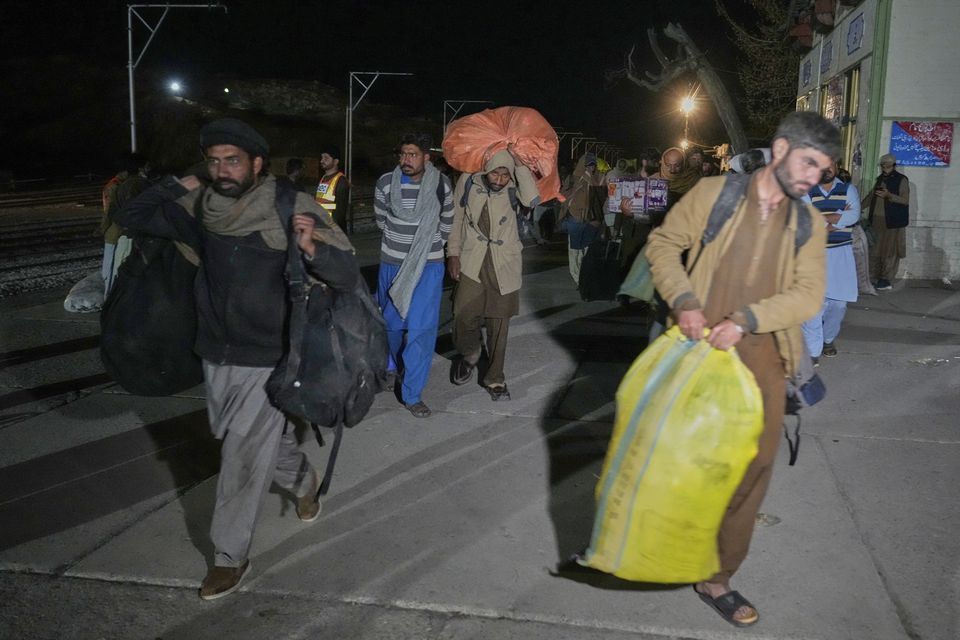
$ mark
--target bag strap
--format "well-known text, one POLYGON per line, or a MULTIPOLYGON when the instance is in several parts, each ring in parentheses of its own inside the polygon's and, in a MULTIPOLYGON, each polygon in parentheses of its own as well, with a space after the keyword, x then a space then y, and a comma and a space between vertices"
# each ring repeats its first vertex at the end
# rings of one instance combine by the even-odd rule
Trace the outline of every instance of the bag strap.
POLYGON ((707 224, 700 242, 700 249, 692 264, 687 270, 688 275, 692 274, 703 253, 705 246, 715 239, 726 222, 730 219, 744 197, 750 180, 750 174, 737 174, 731 173, 726 176, 722 189, 709 214, 707 224))
MULTIPOLYGON (((289 344, 283 381, 284 387, 295 384, 300 367, 301 357, 307 320, 307 274, 301 260, 299 247, 292 233, 292 221, 297 191, 283 181, 278 180, 276 192, 276 210, 288 237, 287 260, 285 271, 288 290, 288 297, 291 307, 288 326, 289 344)), ((343 425, 341 420, 334 428, 334 440, 317 496, 325 496, 329 489, 342 436, 343 425)), ((337 331, 330 332, 334 355, 334 361, 338 366, 342 365, 343 355, 337 331)), ((324 442, 317 424, 310 423, 319 445, 323 448, 324 442)))
POLYGON ((284 385, 293 384, 300 367, 300 360, 306 319, 306 285, 307 281, 305 269, 301 261, 299 248, 292 232, 292 220, 294 213, 294 206, 297 192, 287 182, 277 180, 276 185, 276 209, 288 239, 285 271, 288 299, 291 305, 289 324, 289 348, 286 361, 286 369, 284 377, 284 385))
POLYGON ((784 435, 788 445, 789 451, 789 466, 794 466, 798 457, 801 438, 800 432, 801 426, 801 418, 799 414, 796 414, 797 421, 793 430, 793 439, 791 439, 786 419, 783 424, 784 435))
MULTIPOLYGON (((472 187, 474 174, 469 174, 460 199, 460 205, 462 208, 466 208, 470 190, 472 187)), ((520 203, 517 193, 517 189, 511 186, 508 190, 508 196, 510 200, 511 207, 515 213, 519 213, 520 203)))
MULTIPOLYGON (((707 225, 701 238, 700 249, 692 265, 688 270, 688 274, 692 273, 703 252, 705 246, 716 239, 724 225, 730 219, 745 197, 751 178, 751 174, 739 174, 729 173, 726 177, 723 187, 709 214, 707 225)), ((812 224, 809 216, 805 215, 803 204, 798 200, 791 200, 791 207, 797 222, 797 231, 795 235, 795 254, 808 241, 812 234, 812 224)))
POLYGON ((437 192, 436 190, 437 198, 441 208, 441 213, 445 202, 445 187, 444 178, 443 174, 441 174, 438 181, 437 192))
POLYGON ((467 179, 464 185, 464 189, 462 195, 461 193, 460 206, 462 208, 466 208, 468 198, 470 190, 473 184, 473 174, 469 174, 467 179))

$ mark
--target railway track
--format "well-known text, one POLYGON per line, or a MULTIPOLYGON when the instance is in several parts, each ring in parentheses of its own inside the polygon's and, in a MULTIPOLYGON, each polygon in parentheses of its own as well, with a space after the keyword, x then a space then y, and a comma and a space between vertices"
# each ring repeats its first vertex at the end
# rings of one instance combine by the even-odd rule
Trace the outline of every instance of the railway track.
MULTIPOLYGON (((100 214, 100 187, 54 189, 32 193, 0 194, 0 298, 38 290, 70 286, 100 267, 103 248, 102 237, 99 232, 100 214), (70 205, 79 205, 90 208, 83 210, 70 205)), ((358 189, 354 199, 354 222, 358 232, 373 228, 373 189, 358 189)))
POLYGON ((98 233, 100 216, 98 211, 87 214, 75 215, 46 211, 36 211, 29 214, 19 214, 16 220, 0 221, 0 298, 27 292, 71 285, 92 271, 99 270, 103 247, 102 236, 98 233))
POLYGON ((73 187, 68 187, 32 192, 16 192, 0 194, 0 209, 5 208, 31 207, 58 204, 73 204, 85 206, 98 206, 101 202, 102 185, 95 184, 73 187))

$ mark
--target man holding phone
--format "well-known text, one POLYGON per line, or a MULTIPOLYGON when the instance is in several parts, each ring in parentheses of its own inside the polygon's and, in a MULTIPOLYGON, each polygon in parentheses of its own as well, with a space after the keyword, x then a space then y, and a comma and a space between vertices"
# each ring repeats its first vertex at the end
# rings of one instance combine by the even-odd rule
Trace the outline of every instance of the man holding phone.
POLYGON ((906 256, 905 228, 909 225, 909 182, 906 176, 896 171, 896 157, 892 154, 885 154, 880 159, 879 165, 881 172, 875 183, 873 192, 863 203, 869 202, 870 218, 870 225, 875 237, 875 243, 871 255, 871 278, 876 280, 876 290, 883 291, 892 289, 892 282, 897 273, 900 259, 906 256))

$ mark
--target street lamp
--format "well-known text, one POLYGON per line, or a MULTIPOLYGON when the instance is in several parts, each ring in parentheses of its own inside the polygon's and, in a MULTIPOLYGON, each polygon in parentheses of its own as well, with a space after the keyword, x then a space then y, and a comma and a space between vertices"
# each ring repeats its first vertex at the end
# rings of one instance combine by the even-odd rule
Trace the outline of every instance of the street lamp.
POLYGON ((684 116, 684 130, 683 139, 681 142, 681 148, 685 150, 689 147, 689 117, 695 106, 695 100, 692 95, 688 95, 681 100, 680 109, 684 116))

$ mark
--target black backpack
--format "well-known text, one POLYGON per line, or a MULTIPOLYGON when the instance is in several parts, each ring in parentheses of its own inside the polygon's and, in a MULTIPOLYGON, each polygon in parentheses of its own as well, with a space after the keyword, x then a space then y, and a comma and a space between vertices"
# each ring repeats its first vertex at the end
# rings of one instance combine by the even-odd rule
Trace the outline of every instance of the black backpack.
POLYGON ((100 356, 105 369, 112 379, 130 393, 147 396, 164 396, 183 391, 203 381, 201 360, 193 351, 197 328, 197 313, 193 291, 197 267, 185 258, 172 240, 144 235, 133 238, 133 248, 119 269, 117 277, 102 308, 100 356))
MULTIPOLYGON (((287 413, 302 418, 314 427, 322 426, 335 428, 335 437, 319 495, 327 493, 344 425, 351 428, 365 417, 376 395, 385 386, 388 352, 385 323, 364 282, 360 280, 353 291, 337 291, 321 283, 309 283, 297 243, 290 232, 296 191, 277 182, 277 210, 289 238, 286 274, 290 304, 289 329, 289 347, 266 384, 267 393, 273 403, 287 413)), ((323 444, 321 435, 316 431, 319 442, 323 444)))

